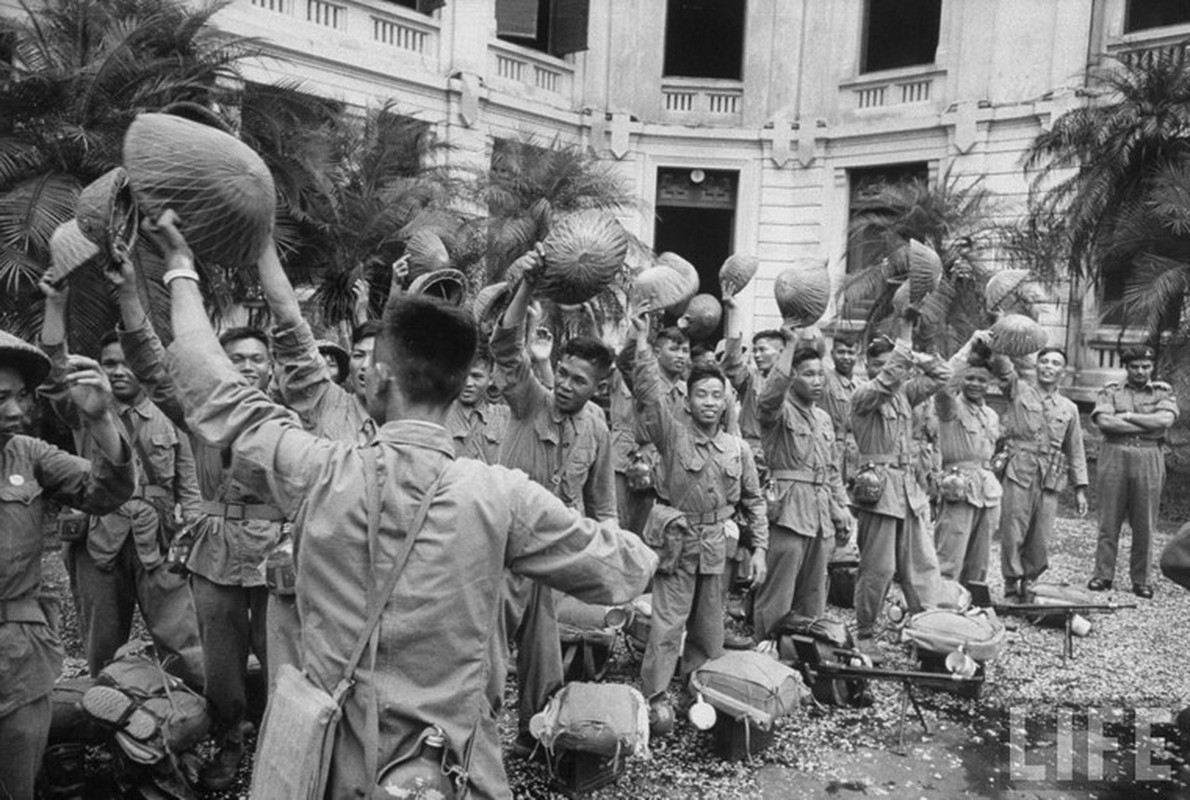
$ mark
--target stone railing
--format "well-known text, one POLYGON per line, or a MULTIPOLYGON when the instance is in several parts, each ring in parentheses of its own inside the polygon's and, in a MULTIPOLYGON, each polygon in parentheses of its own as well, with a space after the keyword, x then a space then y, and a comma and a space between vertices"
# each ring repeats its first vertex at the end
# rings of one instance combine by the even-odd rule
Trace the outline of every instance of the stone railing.
POLYGON ((1162 57, 1172 58, 1176 63, 1184 66, 1187 62, 1187 41, 1190 37, 1190 28, 1181 27, 1179 33, 1159 36, 1132 34, 1127 38, 1111 44, 1107 47, 1107 52, 1125 64, 1131 66, 1148 63, 1162 57))
POLYGON ((926 71, 916 69, 907 74, 898 75, 885 73, 871 76, 861 76, 841 82, 840 89, 844 94, 843 109, 861 111, 891 107, 935 103, 942 99, 942 82, 946 71, 932 68, 926 71))
POLYGON ((263 15, 277 14, 314 26, 335 31, 361 42, 367 42, 397 53, 405 53, 423 57, 436 57, 440 35, 438 22, 430 17, 396 5, 364 0, 245 0, 240 1, 263 15))
POLYGON ((664 121, 682 124, 696 124, 734 126, 742 123, 743 109, 743 87, 741 81, 677 78, 664 78, 662 82, 662 96, 661 113, 664 121))
POLYGON ((573 101, 575 83, 575 66, 561 59, 502 41, 498 40, 489 43, 489 65, 487 78, 490 85, 518 94, 523 93, 540 100, 555 105, 560 102, 569 108, 573 101))

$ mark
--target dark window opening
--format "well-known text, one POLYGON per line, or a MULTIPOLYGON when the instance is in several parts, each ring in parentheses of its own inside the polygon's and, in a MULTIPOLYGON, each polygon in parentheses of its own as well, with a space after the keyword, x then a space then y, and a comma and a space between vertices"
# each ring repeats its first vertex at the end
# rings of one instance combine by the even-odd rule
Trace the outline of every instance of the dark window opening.
MULTIPOLYGON (((1099 325, 1127 327, 1133 321, 1125 300, 1127 288, 1134 275, 1134 269, 1126 263, 1103 268, 1100 286, 1099 309, 1099 325)), ((1163 329, 1177 329, 1180 312, 1180 302, 1175 302, 1165 312, 1159 322, 1163 329)))
MULTIPOLYGON (((929 172, 927 162, 913 162, 911 163, 851 169, 849 173, 850 192, 849 209, 849 223, 860 213, 880 213, 880 207, 872 204, 873 197, 878 195, 881 189, 887 186, 928 180, 929 172)), ((846 264, 847 275, 858 272, 872 265, 884 252, 887 243, 874 231, 863 237, 849 236, 846 264)), ((871 308, 873 302, 849 303, 844 311, 847 319, 865 319, 871 308)))
POLYGON ((941 0, 867 0, 865 10, 864 45, 861 72, 865 73, 934 63, 939 40, 941 0))
POLYGON ((497 35, 500 39, 559 57, 588 49, 589 0, 496 0, 497 35))
POLYGON ((1185 0, 1129 0, 1126 9, 1124 31, 1130 32, 1190 23, 1190 3, 1185 0))
POLYGON ((391 4, 406 8, 428 15, 445 5, 445 0, 385 0, 391 4))
POLYGON ((746 0, 668 0, 667 9, 663 75, 668 76, 741 80, 742 74, 746 0))

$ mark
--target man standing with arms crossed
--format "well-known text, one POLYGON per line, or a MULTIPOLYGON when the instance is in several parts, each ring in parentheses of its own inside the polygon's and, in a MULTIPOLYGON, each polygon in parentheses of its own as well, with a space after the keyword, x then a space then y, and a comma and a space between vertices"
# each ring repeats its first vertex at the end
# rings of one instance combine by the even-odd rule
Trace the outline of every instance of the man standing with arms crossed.
POLYGON ((1100 391, 1091 419, 1105 435, 1098 466, 1099 530, 1094 573, 1087 587, 1095 592, 1112 588, 1122 523, 1127 519, 1131 527, 1130 574, 1133 593, 1146 600, 1153 596, 1151 581, 1151 548, 1165 476, 1164 456, 1161 446, 1167 430, 1176 422, 1179 412, 1177 401, 1169 384, 1152 379, 1155 354, 1151 348, 1143 346, 1126 349, 1120 359, 1127 373, 1125 384, 1110 383, 1100 391))

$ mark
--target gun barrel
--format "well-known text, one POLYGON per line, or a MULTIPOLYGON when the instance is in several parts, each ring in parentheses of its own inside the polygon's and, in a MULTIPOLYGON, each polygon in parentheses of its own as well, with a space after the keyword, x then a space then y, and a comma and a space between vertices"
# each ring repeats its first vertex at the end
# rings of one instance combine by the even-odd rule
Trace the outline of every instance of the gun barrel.
POLYGON ((1126 609, 1137 608, 1137 604, 1117 604, 1113 603, 1099 604, 1047 604, 1036 603, 1032 604, 997 604, 992 607, 997 613, 1012 614, 1058 614, 1079 613, 1101 611, 1105 612, 1126 609))
POLYGON ((832 677, 923 682, 953 681, 960 683, 980 683, 983 677, 959 675, 948 673, 885 669, 873 667, 842 665, 823 663, 814 665, 806 665, 807 670, 832 677))

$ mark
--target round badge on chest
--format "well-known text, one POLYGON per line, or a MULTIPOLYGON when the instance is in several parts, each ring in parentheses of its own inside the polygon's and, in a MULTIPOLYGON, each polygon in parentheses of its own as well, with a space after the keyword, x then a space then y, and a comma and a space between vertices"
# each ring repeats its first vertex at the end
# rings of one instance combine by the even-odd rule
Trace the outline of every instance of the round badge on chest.
POLYGON ((25 485, 25 479, 22 475, 14 474, 9 476, 8 480, 11 485, 15 487, 19 487, 25 485))

